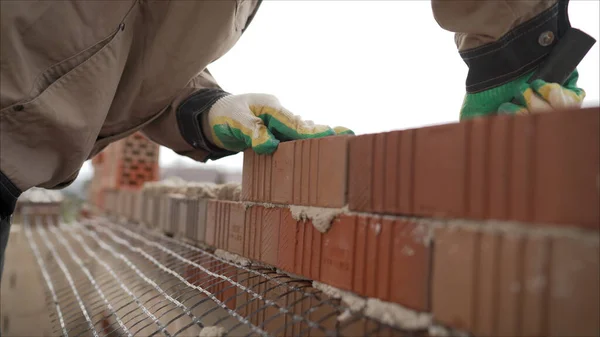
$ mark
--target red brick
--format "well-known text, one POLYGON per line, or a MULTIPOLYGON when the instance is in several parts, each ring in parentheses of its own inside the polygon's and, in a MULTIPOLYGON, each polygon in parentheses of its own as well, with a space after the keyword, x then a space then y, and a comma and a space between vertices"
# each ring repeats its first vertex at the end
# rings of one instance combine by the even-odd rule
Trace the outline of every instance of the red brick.
POLYGON ((372 178, 374 173, 373 162, 375 134, 370 134, 356 137, 350 140, 350 147, 348 175, 348 197, 349 207, 351 210, 362 211, 372 210, 372 178))
MULTIPOLYGON (((312 168, 318 164, 311 155, 311 140, 302 140, 297 143, 301 150, 300 151, 301 159, 300 163, 301 173, 301 181, 300 186, 294 186, 299 187, 300 193, 300 198, 294 200, 294 204, 305 205, 311 205, 311 200, 309 199, 310 187, 312 186, 312 182, 316 177, 311 176, 310 174, 313 170, 312 168)), ((299 172, 295 172, 296 175, 299 172)))
POLYGON ((547 299, 550 261, 551 240, 546 237, 529 237, 525 246, 523 254, 523 282, 522 286, 524 290, 522 301, 522 318, 520 322, 521 326, 520 333, 524 336, 542 336, 547 335, 547 311, 548 303, 547 299))
POLYGON ((550 285, 550 296, 548 308, 548 321, 549 327, 548 336, 593 336, 598 335, 600 328, 600 296, 599 289, 600 279, 599 262, 600 250, 597 242, 582 242, 578 240, 567 238, 560 238, 553 241, 552 245, 550 285))
MULTIPOLYGON (((293 199, 294 175, 294 148, 295 142, 285 142, 279 144, 277 151, 274 152, 272 159, 272 173, 271 182, 276 188, 271 189, 271 200, 273 203, 286 204, 291 204, 293 199)), ((244 164, 244 171, 246 166, 244 164)))
POLYGON ((293 272, 295 264, 295 245, 297 229, 297 222, 292 217, 290 210, 282 210, 282 220, 280 225, 278 245, 278 261, 277 265, 279 268, 288 272, 293 272))
POLYGON ((510 137, 512 140, 512 155, 509 161, 510 171, 510 184, 509 207, 508 218, 523 221, 531 221, 533 201, 532 199, 533 187, 532 183, 533 179, 533 139, 535 135, 535 118, 528 118, 524 116, 518 116, 513 119, 513 133, 510 137))
POLYGON ((414 200, 415 204, 414 213, 418 215, 433 216, 445 216, 464 217, 466 209, 466 179, 467 175, 466 166, 467 128, 465 122, 418 129, 416 133, 415 164, 415 181, 414 200))
POLYGON ((213 246, 215 245, 217 227, 218 211, 217 207, 219 202, 216 200, 209 200, 207 204, 206 227, 206 231, 205 240, 206 244, 213 246))
POLYGON ((478 118, 468 121, 470 129, 470 135, 469 139, 470 149, 468 160, 469 164, 468 170, 470 179, 468 194, 469 196, 467 217, 475 219, 483 219, 487 217, 488 213, 488 182, 489 164, 488 149, 490 132, 490 124, 488 118, 478 118))
MULTIPOLYGON (((303 153, 302 149, 303 145, 302 141, 295 141, 294 144, 294 166, 293 175, 294 173, 293 180, 293 195, 292 204, 301 204, 302 185, 303 183, 302 178, 302 172, 303 162, 304 158, 302 157, 303 153)), ((306 163, 303 164, 306 165, 306 163)))
POLYGON ((470 229, 441 228, 436 230, 432 293, 433 313, 436 320, 454 328, 469 331, 478 336, 563 336, 568 335, 586 336, 596 334, 599 328, 599 304, 600 296, 597 285, 600 281, 598 242, 593 239, 578 239, 567 237, 552 238, 507 232, 480 232, 470 229))
POLYGON ((512 138, 507 136, 512 134, 512 117, 506 116, 498 116, 490 120, 489 151, 489 184, 488 189, 489 193, 488 202, 489 211, 488 218, 500 220, 505 220, 508 218, 509 192, 509 167, 511 155, 512 144, 512 138))
POLYGON ((281 143, 273 155, 257 155, 249 151, 245 151, 242 200, 326 207, 342 207, 346 204, 347 166, 347 145, 349 136, 333 136, 316 139, 294 141, 281 143))
MULTIPOLYGON (((387 153, 384 152, 386 141, 387 133, 375 134, 375 138, 373 152, 373 171, 382 174, 386 171, 386 163, 387 153)), ((371 180, 372 188, 372 210, 377 213, 382 213, 384 209, 385 197, 385 186, 390 183, 382 178, 378 177, 371 180)))
MULTIPOLYGON (((366 273, 363 275, 366 280, 364 294, 369 297, 377 297, 377 288, 380 286, 378 276, 379 267, 378 264, 378 259, 380 255, 379 236, 382 226, 379 218, 371 218, 366 229, 367 233, 366 237, 365 264, 365 269, 366 273)), ((380 269, 387 271, 384 279, 389 279, 389 269, 382 268, 380 269)))
POLYGON ((345 290, 352 290, 352 285, 356 238, 356 216, 341 215, 338 219, 334 220, 331 227, 328 232, 323 235, 321 268, 320 273, 322 282, 326 283, 345 290))
POLYGON ((384 177, 385 181, 384 185, 385 189, 383 201, 383 211, 388 212, 393 212, 397 209, 399 209, 399 195, 401 189, 406 187, 404 186, 399 186, 400 182, 400 171, 403 171, 403 168, 400 168, 401 132, 390 132, 386 134, 384 147, 385 151, 380 153, 385 153, 384 177))
MULTIPOLYGON (((390 283, 391 289, 389 299, 394 302, 399 303, 407 307, 420 311, 429 311, 429 275, 431 254, 429 241, 431 236, 429 227, 424 224, 419 224, 402 220, 397 220, 393 222, 392 234, 392 255, 391 278, 390 283)), ((380 256, 387 254, 387 251, 382 251, 380 256)))
POLYGON ((473 333, 478 336, 494 336, 496 327, 497 317, 496 308, 499 300, 498 287, 498 282, 500 278, 498 265, 499 261, 499 246, 501 241, 499 236, 494 233, 484 232, 480 234, 479 248, 476 265, 477 271, 477 283, 476 288, 472 290, 475 292, 474 296, 477 300, 474 320, 473 333))
POLYGON ((534 191, 533 200, 534 220, 543 223, 557 223, 577 225, 596 229, 600 228, 600 195, 598 191, 598 172, 600 172, 600 119, 600 108, 592 108, 579 111, 559 112, 538 117, 534 146, 535 156, 534 191))
POLYGON ((229 216, 227 225, 228 229, 228 250, 233 253, 243 255, 244 242, 245 236, 245 215, 246 209, 243 204, 239 203, 228 202, 229 206, 229 216))
POLYGON ((321 253, 322 247, 322 240, 323 234, 312 227, 312 244, 310 266, 311 264, 310 274, 307 275, 312 279, 316 280, 320 280, 320 265, 322 257, 321 253))
POLYGON ((316 181, 311 175, 312 186, 313 190, 318 188, 318 193, 313 192, 317 198, 311 205, 323 207, 343 207, 346 203, 348 152, 348 140, 352 137, 344 136, 336 136, 322 138, 318 140, 318 155, 311 158, 316 161, 311 164, 318 168, 316 181))
POLYGON ((263 212, 263 219, 261 232, 260 249, 260 261, 275 266, 278 260, 278 244, 281 219, 281 208, 265 208, 261 207, 263 212))
POLYGON ((310 277, 311 271, 311 267, 313 247, 313 231, 315 231, 314 227, 311 223, 307 225, 303 226, 304 230, 302 244, 303 242, 303 252, 302 257, 303 257, 301 266, 300 274, 310 277))
MULTIPOLYGON (((377 245, 379 253, 378 260, 376 293, 375 297, 383 299, 391 299, 391 290, 392 278, 394 275, 394 269, 403 267, 396 264, 396 260, 392 256, 394 241, 393 232, 394 220, 388 219, 380 219, 381 227, 379 233, 376 228, 375 228, 379 241, 377 245)), ((427 265, 427 271, 429 268, 427 265)))
POLYGON ((436 320, 457 329, 469 331, 474 327, 473 317, 475 313, 473 291, 476 287, 475 276, 475 265, 477 254, 478 234, 472 231, 454 228, 438 228, 435 232, 435 246, 433 264, 432 295, 432 312, 436 320))
POLYGON ((300 275, 302 276, 305 253, 305 245, 304 243, 305 239, 305 235, 307 223, 303 221, 299 221, 296 226, 297 230, 296 231, 295 243, 294 252, 295 250, 294 257, 295 257, 293 273, 300 275))
POLYGON ((524 291, 522 282, 523 241, 520 236, 507 234, 503 236, 500 252, 498 290, 499 295, 498 300, 498 305, 496 314, 497 318, 497 325, 496 334, 503 336, 515 336, 519 335, 520 325, 520 319, 522 315, 520 304, 520 300, 524 291))
POLYGON ((402 214, 412 214, 415 206, 414 202, 415 196, 415 148, 416 130, 406 130, 401 133, 400 153, 399 180, 399 190, 398 211, 402 214))
POLYGON ((200 199, 202 200, 198 200, 197 217, 198 221, 193 224, 197 227, 196 230, 196 240, 200 242, 204 242, 205 240, 207 228, 207 223, 208 203, 209 201, 205 199, 204 200, 200 199))
POLYGON ((219 201, 217 205, 217 222, 215 242, 215 247, 222 249, 227 250, 227 226, 229 211, 229 204, 225 203, 226 202, 219 201))
POLYGON ((414 130, 404 130, 356 137, 351 139, 349 147, 348 192, 349 209, 356 211, 366 211, 374 213, 403 214, 411 214, 413 209, 414 153, 414 130))
POLYGON ((362 294, 366 293, 367 261, 367 236, 369 217, 361 216, 356 217, 356 237, 354 250, 361 253, 355 255, 354 262, 354 276, 352 289, 357 293, 362 294))
POLYGON ((261 260, 261 253, 260 249, 261 241, 261 234, 263 227, 263 207, 250 207, 246 213, 246 231, 244 249, 244 256, 251 259, 259 261, 261 260))

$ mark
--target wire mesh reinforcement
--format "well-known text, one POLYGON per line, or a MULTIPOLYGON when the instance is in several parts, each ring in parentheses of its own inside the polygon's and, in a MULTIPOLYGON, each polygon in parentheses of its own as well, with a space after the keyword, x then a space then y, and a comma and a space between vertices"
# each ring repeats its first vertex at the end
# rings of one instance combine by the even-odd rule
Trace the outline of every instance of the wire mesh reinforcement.
POLYGON ((349 307, 312 287, 311 281, 294 279, 262 266, 244 266, 221 258, 208 251, 131 224, 122 224, 103 218, 72 224, 55 224, 53 219, 44 219, 40 216, 24 217, 24 230, 47 287, 49 310, 56 328, 55 333, 65 336, 195 336, 203 335, 248 336, 420 336, 424 331, 402 331, 357 313, 349 314, 349 307), (342 313, 346 320, 337 319, 342 313))

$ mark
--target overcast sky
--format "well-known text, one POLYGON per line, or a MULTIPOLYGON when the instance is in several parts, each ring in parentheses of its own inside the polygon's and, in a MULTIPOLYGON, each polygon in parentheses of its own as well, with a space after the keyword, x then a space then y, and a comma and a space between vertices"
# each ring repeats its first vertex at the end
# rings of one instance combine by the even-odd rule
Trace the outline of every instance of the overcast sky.
MULTIPOLYGON (((250 93, 269 93, 277 96, 284 105, 293 112, 317 123, 345 126, 360 134, 381 132, 457 121, 463 97, 467 67, 457 53, 452 33, 442 30, 433 18, 430 1, 264 1, 252 23, 236 45, 223 57, 208 67, 222 87, 233 94, 250 93)), ((570 18, 573 26, 582 30, 599 40, 599 1, 571 0, 570 5, 570 18)), ((587 91, 586 105, 599 105, 599 43, 596 44, 579 66, 580 77, 579 85, 587 91)), ((179 156, 169 149, 161 148, 160 165, 168 165, 178 162, 187 166, 203 165, 218 166, 235 170, 242 170, 242 154, 203 164, 179 156)), ((82 172, 82 178, 91 172, 89 161, 82 172)))

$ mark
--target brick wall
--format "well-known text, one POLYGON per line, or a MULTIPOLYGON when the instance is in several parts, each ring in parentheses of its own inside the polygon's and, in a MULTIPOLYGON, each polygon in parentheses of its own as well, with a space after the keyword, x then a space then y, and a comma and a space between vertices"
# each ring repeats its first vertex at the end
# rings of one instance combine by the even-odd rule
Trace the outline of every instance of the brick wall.
MULTIPOLYGON (((436 324, 478 335, 520 335, 587 336, 600 334, 599 249, 600 109, 588 109, 531 116, 503 116, 423 128, 357 136, 342 136, 282 143, 274 155, 259 155, 245 151, 241 198, 200 197, 189 199, 197 213, 175 217, 184 229, 171 229, 171 234, 243 256, 294 275, 324 283, 362 296, 398 304, 413 311, 431 314, 436 324)), ((156 229, 158 216, 135 219, 126 210, 115 211, 156 229)), ((135 192, 142 199, 151 197, 135 192)))

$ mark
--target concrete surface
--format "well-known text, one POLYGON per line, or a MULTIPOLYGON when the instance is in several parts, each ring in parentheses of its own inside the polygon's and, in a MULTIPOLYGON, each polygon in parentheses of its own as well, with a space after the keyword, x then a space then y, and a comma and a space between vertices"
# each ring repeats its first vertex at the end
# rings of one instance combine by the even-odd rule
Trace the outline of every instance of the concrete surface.
POLYGON ((27 238, 20 225, 13 223, 6 252, 5 264, 0 293, 0 330, 2 336, 53 336, 53 325, 51 321, 49 308, 46 303, 46 287, 34 256, 27 242, 27 238))

